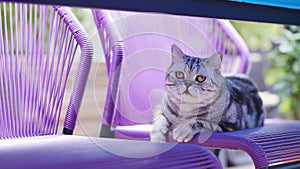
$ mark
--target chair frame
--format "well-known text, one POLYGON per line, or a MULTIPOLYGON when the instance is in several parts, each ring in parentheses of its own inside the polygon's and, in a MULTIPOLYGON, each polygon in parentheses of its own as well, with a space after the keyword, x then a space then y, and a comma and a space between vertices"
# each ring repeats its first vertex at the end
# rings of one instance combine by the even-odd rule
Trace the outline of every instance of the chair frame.
MULTIPOLYGON (((45 31, 46 28, 37 27, 39 21, 43 21, 43 25, 46 25, 47 21, 45 17, 51 15, 44 14, 46 10, 49 14, 49 8, 53 8, 51 9, 53 16, 51 21, 57 21, 57 27, 52 29, 58 29, 50 33, 56 32, 61 29, 66 36, 60 38, 69 40, 65 42, 61 42, 55 37, 53 42, 60 42, 61 43, 56 45, 69 44, 68 42, 74 42, 74 46, 69 46, 63 53, 63 49, 59 48, 49 55, 50 51, 49 43, 48 45, 47 56, 51 56, 51 64, 56 65, 55 69, 60 69, 62 72, 66 70, 70 71, 75 55, 75 52, 78 53, 78 46, 80 49, 80 56, 75 79, 73 84, 70 98, 65 117, 64 126, 62 133, 65 134, 73 134, 78 114, 84 93, 85 88, 90 70, 92 61, 93 53, 93 47, 86 32, 83 28, 80 23, 70 9, 67 7, 44 5, 26 4, 11 2, 1 2, 1 5, 3 5, 4 12, 3 17, 6 24, 3 29, 1 25, 1 33, 3 30, 5 34, 0 36, 1 38, 1 51, 4 55, 3 60, 7 63, 18 65, 19 61, 15 61, 14 57, 18 59, 18 52, 14 52, 16 46, 18 50, 21 47, 21 51, 26 53, 20 56, 26 55, 24 58, 29 55, 26 50, 33 51, 38 51, 36 48, 40 48, 44 49, 45 46, 42 44, 45 38, 41 33, 37 33, 37 29, 45 31), (26 42, 35 45, 29 46, 31 45, 23 45, 22 36, 20 40, 15 38, 18 38, 19 30, 21 34, 23 34, 22 29, 23 31, 24 24, 28 24, 25 29, 32 32, 25 36, 33 42, 26 42), (70 57, 67 63, 69 67, 65 66, 59 67, 58 65, 66 62, 59 62, 57 65, 54 60, 56 53, 57 52, 59 56, 64 55, 67 57, 70 57), (18 25, 12 27, 14 19, 18 22, 22 20, 21 18, 24 12, 25 14, 26 21, 15 25, 18 25), (10 31, 10 47, 5 46, 8 38, 8 31, 10 31), (39 11, 43 11, 43 14, 34 14, 31 19, 31 14, 39 11), (70 54, 65 51, 73 51, 74 53, 70 54), (24 11, 19 13, 19 9, 24 11), (41 19, 36 19, 38 15, 41 19), (8 57, 9 55, 14 56, 9 58, 8 57), (57 20, 53 19, 55 17, 57 17, 57 20), (24 52, 22 48, 26 48, 24 52), (26 17, 29 17, 28 22, 26 17), (16 10, 17 13, 13 14, 16 10), (72 37, 67 36, 70 34, 72 37), (27 13, 31 13, 28 16, 27 13), (18 48, 19 43, 21 44, 18 48), (4 60, 7 58, 7 61, 4 60), (12 35, 17 34, 14 36, 12 35)), ((59 85, 54 89, 56 93, 59 93, 59 97, 54 96, 49 99, 47 97, 49 96, 40 96, 44 98, 43 101, 31 101, 38 99, 32 94, 23 98, 22 99, 22 104, 27 102, 26 98, 29 100, 32 108, 34 103, 39 103, 38 108, 34 108, 38 113, 38 117, 30 113, 30 108, 26 110, 29 113, 26 115, 12 115, 12 113, 17 112, 17 114, 24 114, 26 108, 22 108, 22 111, 18 109, 13 107, 17 99, 11 99, 11 97, 16 97, 14 93, 14 89, 19 88, 15 86, 24 85, 19 78, 23 78, 16 75, 7 75, 5 70, 3 74, 4 75, 3 79, 8 76, 9 79, 0 84, 7 85, 14 85, 9 91, 6 86, 6 89, 0 97, 10 97, 10 101, 2 106, 1 113, 0 117, 3 122, 8 119, 8 125, 5 125, 3 130, 4 134, 3 139, 21 137, 27 137, 43 135, 56 134, 58 127, 58 123, 52 124, 51 118, 55 118, 56 121, 60 116, 60 114, 53 116, 52 110, 58 113, 62 112, 61 111, 61 106, 58 102, 55 106, 57 108, 51 108, 51 114, 50 118, 45 115, 39 115, 44 113, 44 108, 40 105, 44 104, 40 102, 50 102, 54 99, 59 99, 62 103, 63 97, 64 99, 65 84, 59 85), (28 124, 38 123, 39 127, 45 126, 49 126, 52 128, 42 131, 32 131, 33 127, 23 126, 28 124), (14 123, 8 116, 14 117, 16 121, 21 121, 16 118, 27 118, 25 121, 19 122, 20 126, 17 124, 11 124, 14 123), (7 109, 5 108, 6 104, 8 104, 13 108, 7 109), (47 118, 37 122, 35 122, 42 118, 47 118), (12 76, 17 80, 11 80, 11 77, 12 76), (13 95, 9 96, 12 91, 13 95), (13 112, 8 110, 13 109, 13 112), (31 118, 29 121, 28 118, 31 118)), ((39 87, 42 89, 34 89, 31 85, 32 91, 42 91, 46 90, 52 92, 52 88, 44 87, 39 87)), ((66 82, 69 76, 68 71, 67 74, 61 76, 60 78, 65 78, 66 82)), ((28 73, 23 71, 23 69, 19 69, 17 68, 16 72, 28 73)), ((43 59, 39 59, 39 64, 43 66, 43 59)), ((56 78, 52 83, 62 83, 60 79, 56 82, 56 78)), ((36 82, 32 82, 38 85, 39 81, 43 81, 43 79, 36 82)), ((45 68, 42 67, 41 69, 45 70, 49 68, 45 66, 45 68)), ((40 74, 33 74, 35 75, 32 77, 39 76, 40 78, 40 74)), ((57 74, 58 70, 56 70, 56 74, 52 73, 48 76, 57 74)), ((29 64, 33 66, 33 64, 31 60, 29 64)), ((35 66, 36 66, 38 61, 35 61, 35 66)), ((26 81, 32 80, 30 77, 26 81)), ((40 56, 40 53, 34 55, 40 56)), ((20 64, 24 63, 20 60, 20 64)), ((32 60, 36 58, 31 57, 32 60)), ((23 65, 28 66, 27 63, 23 65)), ((17 104, 20 106, 21 102, 17 104)), ((42 53, 41 56, 45 56, 42 53)), ((2 60, 0 64, 3 64, 2 60)), ((39 129, 33 129, 36 130, 41 130, 39 129)), ((52 41, 49 40, 48 43, 52 41)), ((10 74, 14 73, 12 71, 10 74)), ((35 71, 37 70, 35 67, 35 71)), ((49 110, 50 108, 46 108, 49 110)), ((45 50, 38 50, 43 51, 45 50)))
POLYGON ((88 79, 93 57, 94 51, 93 46, 87 33, 77 19, 72 13, 70 9, 66 7, 55 6, 55 8, 58 12, 59 15, 63 18, 64 22, 68 25, 70 30, 75 36, 74 36, 77 41, 79 46, 81 49, 81 54, 76 77, 74 84, 72 93, 68 107, 66 113, 64 125, 63 134, 73 134, 75 127, 76 122, 80 107, 83 97, 86 84, 88 79))

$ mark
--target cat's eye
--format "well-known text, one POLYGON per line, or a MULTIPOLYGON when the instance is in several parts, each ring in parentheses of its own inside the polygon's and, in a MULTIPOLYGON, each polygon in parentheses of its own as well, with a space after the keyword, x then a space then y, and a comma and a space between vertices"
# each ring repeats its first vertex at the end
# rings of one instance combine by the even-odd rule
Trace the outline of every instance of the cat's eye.
POLYGON ((197 75, 195 78, 196 81, 200 83, 204 82, 206 79, 206 77, 202 75, 197 75))
POLYGON ((180 71, 177 71, 175 74, 178 79, 183 79, 184 77, 184 73, 180 71))

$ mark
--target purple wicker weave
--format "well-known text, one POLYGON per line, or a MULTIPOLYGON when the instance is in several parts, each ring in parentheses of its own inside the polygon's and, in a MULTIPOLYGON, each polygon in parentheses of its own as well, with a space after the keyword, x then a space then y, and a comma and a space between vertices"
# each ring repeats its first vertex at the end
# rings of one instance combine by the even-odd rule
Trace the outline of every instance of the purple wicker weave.
MULTIPOLYGON (((264 168, 296 162, 300 162, 300 122, 296 121, 280 120, 266 120, 266 125, 262 127, 231 132, 213 133, 204 133, 196 136, 189 144, 197 144, 205 147, 242 150, 248 153, 254 162, 256 168, 264 168)), ((120 126, 115 129, 115 137, 119 138, 135 140, 150 140, 149 134, 152 128, 152 125, 137 125, 133 126, 120 126)), ((169 135, 169 142, 177 142, 172 139, 172 135, 169 135)))
POLYGON ((69 9, 64 7, 56 7, 41 5, 33 5, 17 3, 11 3, 1 2, 0 24, 0 71, 1 69, 0 82, 0 139, 57 134, 58 127, 67 81, 76 54, 81 54, 75 81, 65 119, 65 130, 71 132, 74 128, 76 119, 82 98, 91 63, 93 51, 87 35, 69 9))
POLYGON ((10 140, 0 140, 0 158, 1 168, 18 168, 39 169, 43 168, 52 169, 113 169, 125 168, 132 169, 136 168, 151 169, 221 169, 221 166, 216 157, 211 152, 204 148, 195 145, 173 144, 163 144, 139 141, 115 139, 93 138, 89 137, 75 136, 60 135, 58 136, 43 136, 31 138, 26 138, 10 140))
MULTIPOLYGON (((149 133, 152 128, 152 116, 151 109, 161 100, 164 90, 164 72, 166 68, 170 63, 170 47, 174 42, 183 49, 187 53, 192 55, 209 56, 210 52, 219 51, 224 52, 223 73, 245 73, 247 70, 248 60, 248 50, 246 45, 243 40, 230 24, 228 21, 205 18, 196 18, 180 16, 150 14, 127 12, 100 10, 93 10, 95 21, 98 28, 106 58, 109 75, 109 84, 105 108, 103 116, 102 136, 113 136, 117 138, 145 140, 149 140, 149 133), (108 128, 111 132, 106 131, 108 128)), ((300 161, 300 122, 278 121, 266 121, 266 126, 258 128, 231 132, 202 134, 193 139, 190 143, 198 144, 204 146, 214 148, 237 149, 245 151, 251 156, 256 168, 261 168, 291 163, 300 161)), ((171 136, 168 141, 174 141, 171 136)))

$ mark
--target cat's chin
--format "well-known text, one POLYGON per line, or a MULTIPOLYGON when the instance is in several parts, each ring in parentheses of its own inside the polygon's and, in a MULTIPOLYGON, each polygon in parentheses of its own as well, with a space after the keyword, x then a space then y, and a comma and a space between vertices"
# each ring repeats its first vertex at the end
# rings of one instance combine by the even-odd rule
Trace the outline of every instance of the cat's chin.
POLYGON ((200 98, 191 94, 184 94, 183 93, 184 97, 188 98, 197 99, 198 100, 200 98))
POLYGON ((200 100, 201 102, 201 99, 197 96, 195 96, 191 94, 184 93, 179 96, 180 100, 184 101, 186 103, 199 103, 200 100))

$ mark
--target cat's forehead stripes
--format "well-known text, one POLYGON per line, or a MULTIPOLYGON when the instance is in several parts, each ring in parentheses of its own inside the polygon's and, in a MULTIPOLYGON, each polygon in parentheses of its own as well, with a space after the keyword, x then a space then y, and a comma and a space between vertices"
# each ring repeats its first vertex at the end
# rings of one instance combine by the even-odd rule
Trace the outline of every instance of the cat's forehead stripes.
POLYGON ((196 68, 198 69, 197 72, 199 71, 199 68, 204 66, 200 58, 193 57, 186 55, 185 58, 185 63, 189 69, 191 71, 192 71, 196 68))

